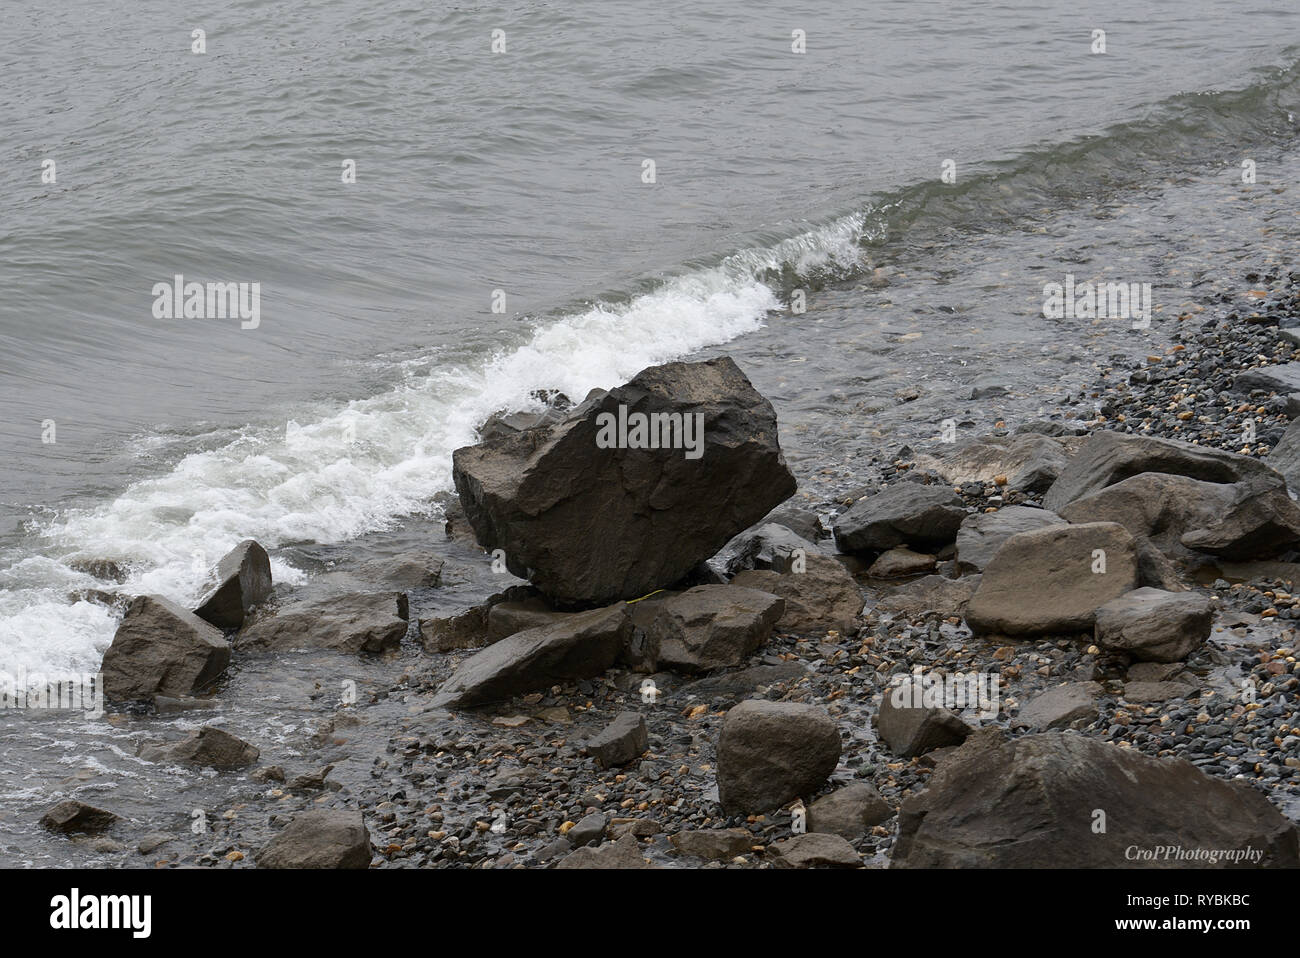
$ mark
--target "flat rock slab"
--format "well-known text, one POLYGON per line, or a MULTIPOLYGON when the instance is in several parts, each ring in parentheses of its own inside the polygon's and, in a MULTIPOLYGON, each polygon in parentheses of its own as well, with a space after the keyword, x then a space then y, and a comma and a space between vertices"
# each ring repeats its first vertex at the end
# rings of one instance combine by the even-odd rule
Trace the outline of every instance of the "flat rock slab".
POLYGON ((1258 459, 1238 454, 1177 441, 1127 434, 1107 430, 1095 433, 1083 444, 1044 497, 1043 507, 1060 514, 1069 503, 1142 473, 1166 473, 1217 483, 1234 483, 1255 476, 1282 483, 1281 476, 1258 459))
POLYGON ((1138 560, 1135 539, 1117 523, 1091 523, 1080 525, 1050 526, 1009 537, 984 571, 979 586, 966 608, 966 621, 976 633, 998 633, 1012 635, 1092 631, 1097 608, 1136 588, 1138 584, 1138 560))
POLYGON ((290 604, 269 615, 266 609, 238 634, 235 641, 238 648, 282 650, 312 648, 324 648, 350 654, 382 652, 399 646, 408 628, 408 602, 405 592, 349 593, 318 602, 290 604))
POLYGON ((811 832, 774 843, 768 848, 774 867, 791 869, 814 868, 857 868, 862 866, 861 857, 849 842, 835 834, 811 832))
POLYGON ((919 548, 944 546, 952 542, 967 512, 966 506, 950 487, 927 486, 912 482, 898 482, 875 494, 859 500, 834 522, 833 531, 836 542, 841 551, 848 553, 879 552, 902 544, 919 548))
POLYGON ((837 725, 825 710, 811 705, 748 700, 729 710, 723 720, 716 760, 720 804, 728 814, 762 813, 781 807, 796 797, 813 792, 833 773, 839 762, 841 742, 837 725))
POLYGON ((1040 693, 1026 703, 1019 713, 1019 719, 1034 729, 1047 730, 1067 727, 1073 722, 1081 720, 1088 721, 1095 720, 1099 714, 1097 702, 1103 691, 1102 685, 1095 682, 1081 682, 1062 685, 1040 693))
POLYGON ((371 859, 371 844, 361 811, 348 810, 313 810, 296 815, 288 826, 271 840, 255 857, 258 868, 283 869, 303 868, 314 869, 368 869, 371 859))
POLYGON ((866 574, 873 578, 893 578, 922 575, 935 571, 936 559, 934 555, 916 552, 905 547, 900 546, 884 551, 869 567, 866 574))
POLYGON ((513 696, 567 681, 595 677, 612 667, 631 633, 632 625, 624 602, 608 608, 577 614, 551 625, 519 632, 477 653, 462 664, 443 685, 432 702, 433 707, 462 708, 503 700, 513 696))
POLYGON ((785 609, 775 626, 782 631, 798 634, 823 634, 828 631, 836 631, 844 635, 854 632, 864 605, 862 593, 853 577, 841 562, 827 555, 809 554, 801 565, 788 568, 783 571, 741 571, 730 584, 757 589, 777 595, 785 601, 785 609))
POLYGON ((115 701, 151 700, 157 695, 179 698, 193 695, 204 690, 218 679, 230 663, 231 648, 220 631, 188 610, 160 596, 150 595, 132 599, 102 660, 101 669, 105 697, 115 701))
POLYGON ((937 575, 930 575, 901 586, 879 600, 876 607, 879 611, 913 617, 932 612, 944 616, 964 616, 967 607, 982 579, 981 575, 967 576, 956 580, 937 575))
POLYGON ((1300 363, 1288 363, 1276 365, 1262 366, 1243 371, 1235 377, 1232 390, 1239 393, 1259 389, 1284 395, 1300 391, 1300 363))
POLYGON ((1011 536, 1047 526, 1064 524, 1065 520, 1050 511, 1024 506, 1008 506, 991 513, 974 513, 964 519, 956 537, 956 561, 963 570, 981 571, 986 567, 1003 543, 1011 536))
POLYGON ((1023 492, 1043 492, 1051 486, 1067 463, 1070 456, 1061 442, 1048 436, 1031 433, 1023 433, 1005 437, 985 437, 956 450, 937 462, 933 467, 945 480, 957 486, 973 482, 989 484, 1000 478, 1004 478, 1007 490, 1023 492))
POLYGON ((454 451, 453 478, 465 512, 481 545, 488 550, 503 549, 509 571, 529 580, 560 608, 580 608, 637 598, 675 583, 795 493, 797 487, 780 450, 775 412, 728 356, 702 362, 670 363, 645 369, 628 383, 609 392, 594 392, 560 421, 454 451), (703 425, 697 449, 685 445, 687 426, 703 425), (646 429, 637 430, 637 423, 655 423, 653 448, 646 429))
POLYGON ((1134 704, 1153 704, 1182 699, 1196 693, 1197 688, 1183 683, 1166 681, 1162 682, 1130 681, 1125 684, 1123 699, 1134 704))
POLYGON ((776 595, 736 585, 700 585, 655 604, 655 615, 649 630, 652 646, 656 651, 659 666, 677 671, 696 672, 740 665, 768 641, 774 627, 785 611, 785 601, 776 595))
POLYGON ((684 831, 671 836, 670 840, 679 854, 710 860, 730 860, 750 853, 755 842, 754 836, 744 828, 732 828, 730 829, 700 829, 684 831))
POLYGON ((1110 601, 1097 609, 1094 642, 1103 649, 1128 653, 1138 660, 1158 662, 1174 662, 1182 660, 1202 646, 1211 633, 1213 613, 1209 597, 1193 592, 1169 592, 1152 588, 1142 588, 1110 601))
POLYGON ((1296 828, 1261 793, 1250 787, 1207 776, 1186 760, 1153 758, 1072 732, 1043 732, 1007 740, 991 729, 974 735, 936 767, 924 791, 904 799, 899 815, 899 836, 892 852, 892 868, 1056 868, 1299 867, 1300 857, 1296 828), (1260 855, 1250 862, 1133 858, 1131 849, 1156 849, 1171 845, 1186 850, 1256 850, 1260 855), (1092 830, 1098 808, 1105 814, 1105 832, 1092 830))

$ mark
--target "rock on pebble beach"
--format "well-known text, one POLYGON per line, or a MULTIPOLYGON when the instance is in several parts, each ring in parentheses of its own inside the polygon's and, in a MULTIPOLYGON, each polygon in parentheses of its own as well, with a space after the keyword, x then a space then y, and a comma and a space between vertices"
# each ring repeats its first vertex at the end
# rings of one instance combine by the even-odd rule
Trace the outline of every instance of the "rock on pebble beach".
POLYGON ((730 709, 724 718, 717 749, 717 777, 720 804, 728 814, 768 812, 798 797, 815 791, 835 770, 841 753, 840 735, 834 721, 825 710, 812 705, 754 700, 750 699, 730 709))

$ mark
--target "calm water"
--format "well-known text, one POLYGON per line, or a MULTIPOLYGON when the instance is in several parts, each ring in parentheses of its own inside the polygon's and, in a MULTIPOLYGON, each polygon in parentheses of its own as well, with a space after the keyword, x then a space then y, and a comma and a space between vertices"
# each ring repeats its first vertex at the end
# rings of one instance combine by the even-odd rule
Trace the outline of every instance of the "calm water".
MULTIPOLYGON (((791 289, 858 277, 877 265, 918 270, 937 242, 1004 242, 1025 219, 1128 187, 1154 189, 1217 164, 1230 185, 1244 147, 1285 149, 1294 137, 1300 9, 1275 2, 1131 2, 1072 0, 995 5, 889 0, 868 5, 747 3, 725 13, 685 3, 478 4, 455 10, 357 0, 176 5, 146 0, 108 11, 99 3, 11 3, 0 40, 0 415, 0 669, 94 668, 116 625, 106 607, 67 599, 68 592, 107 585, 67 565, 78 558, 114 558, 131 569, 120 590, 194 598, 205 569, 235 541, 252 535, 271 547, 347 541, 431 510, 431 497, 450 488, 450 454, 492 410, 525 404, 530 389, 555 386, 574 396, 618 383, 647 365, 725 344, 775 397, 791 437, 821 433, 847 390, 828 386, 808 402, 780 344, 813 354, 823 381, 857 377, 886 337, 877 322, 827 339, 780 311, 791 289), (235 319, 154 319, 152 287, 180 273, 190 280, 261 283, 260 326, 243 330, 235 319), (944 159, 956 161, 957 185, 938 182, 944 159), (1106 54, 1090 54, 1093 29, 1106 30, 1106 54), (207 53, 191 53, 193 29, 206 31, 207 53), (41 183, 42 161, 56 161, 57 182, 41 183), (806 34, 806 54, 791 52, 794 30, 806 34), (351 159, 357 182, 341 183, 342 161, 351 159), (492 31, 504 30, 505 53, 492 53, 492 31), (655 161, 655 183, 642 183, 645 159, 655 161)), ((1038 308, 1031 276, 962 350, 1002 341, 1038 308)), ((995 265, 977 275, 933 275, 961 309, 999 279, 995 265)), ((1200 226, 1192 215, 1173 223, 1136 223, 1144 242, 1165 228, 1172 243, 1200 226)), ((1049 240, 1018 239, 1006 263, 1052 252, 1049 240)), ((275 574, 292 583, 306 574, 282 553, 275 574)), ((931 284, 908 303, 913 315, 935 305, 931 284)))

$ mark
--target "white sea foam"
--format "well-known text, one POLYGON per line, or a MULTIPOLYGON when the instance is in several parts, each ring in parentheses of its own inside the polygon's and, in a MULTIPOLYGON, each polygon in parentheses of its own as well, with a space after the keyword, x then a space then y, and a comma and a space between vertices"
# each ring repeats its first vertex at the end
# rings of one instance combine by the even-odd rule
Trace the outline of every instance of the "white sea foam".
MULTIPOLYGON (((611 388, 645 368, 751 332, 782 302, 761 278, 765 270, 792 269, 803 276, 857 265, 862 218, 854 215, 767 248, 742 250, 711 268, 684 274, 625 304, 597 306, 537 328, 527 343, 491 358, 479 368, 434 365, 390 391, 346 404, 328 416, 270 435, 249 430, 223 447, 189 454, 163 475, 134 483, 113 500, 92 508, 66 511, 47 523, 26 557, 10 556, 0 572, 0 670, 94 670, 111 640, 117 618, 103 606, 67 597, 76 588, 111 588, 126 594, 157 593, 186 604, 198 600, 209 567, 239 540, 253 537, 269 548, 292 542, 342 542, 430 509, 431 496, 451 489, 451 452, 476 440, 476 428, 496 410, 530 408, 530 391, 555 388, 578 400, 593 388, 611 388), (130 569, 127 582, 110 586, 65 564, 77 558, 109 558, 130 569)), ((283 562, 272 562, 275 581, 300 581, 304 574, 283 562)))

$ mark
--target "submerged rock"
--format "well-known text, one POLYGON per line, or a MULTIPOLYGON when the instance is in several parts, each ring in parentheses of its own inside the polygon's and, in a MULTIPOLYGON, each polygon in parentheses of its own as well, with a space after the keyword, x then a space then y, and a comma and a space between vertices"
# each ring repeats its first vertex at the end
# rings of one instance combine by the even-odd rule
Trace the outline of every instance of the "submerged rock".
POLYGON ((272 614, 264 612, 238 634, 235 641, 239 648, 262 648, 278 650, 313 648, 323 648, 351 654, 381 652, 399 646, 408 628, 408 605, 406 593, 398 592, 354 593, 313 602, 289 604, 272 614))

